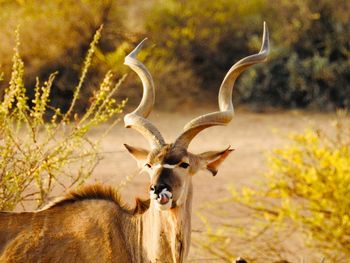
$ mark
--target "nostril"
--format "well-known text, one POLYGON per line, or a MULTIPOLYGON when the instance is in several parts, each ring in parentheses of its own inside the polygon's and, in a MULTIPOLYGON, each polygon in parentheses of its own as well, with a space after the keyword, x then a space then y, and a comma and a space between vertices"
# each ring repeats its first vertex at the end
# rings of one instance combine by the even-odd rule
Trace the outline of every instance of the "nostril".
POLYGON ((152 185, 151 184, 150 189, 151 191, 155 191, 155 187, 152 185))

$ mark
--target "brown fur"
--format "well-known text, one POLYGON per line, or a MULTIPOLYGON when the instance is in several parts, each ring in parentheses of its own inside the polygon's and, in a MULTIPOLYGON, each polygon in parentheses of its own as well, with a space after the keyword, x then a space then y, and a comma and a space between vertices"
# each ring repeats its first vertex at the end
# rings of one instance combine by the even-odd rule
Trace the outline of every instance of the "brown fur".
POLYGON ((17 262, 29 263, 40 262, 138 262, 149 262, 145 253, 138 245, 142 236, 142 216, 149 208, 149 202, 137 199, 135 208, 130 208, 123 204, 119 194, 113 187, 100 185, 90 185, 70 192, 55 202, 49 205, 46 209, 34 212, 15 213, 5 212, 0 213, 0 263, 17 262))
POLYGON ((68 204, 80 201, 89 200, 104 200, 113 202, 121 208, 126 212, 130 214, 141 214, 145 212, 149 207, 150 200, 142 200, 136 197, 136 204, 134 208, 131 208, 125 204, 121 197, 119 193, 114 187, 106 185, 96 184, 91 184, 93 185, 88 185, 68 192, 65 196, 61 197, 44 208, 45 209, 62 206, 68 204))
MULTIPOLYGON (((68 193, 40 211, 23 213, 0 213, 0 263, 14 262, 18 263, 47 262, 133 262, 137 263, 150 262, 173 262, 179 263, 184 262, 189 251, 191 230, 192 175, 199 169, 207 169, 207 164, 211 164, 214 168, 221 163, 220 158, 215 152, 204 158, 188 153, 184 153, 166 145, 163 150, 158 152, 159 163, 163 163, 167 157, 177 162, 181 155, 190 162, 190 169, 184 169, 180 167, 157 169, 152 176, 151 183, 166 183, 172 190, 174 206, 168 210, 161 211, 157 208, 155 199, 144 201, 136 198, 136 205, 133 209, 124 204, 117 190, 111 186, 95 185, 86 186, 68 193)), ((224 151, 219 156, 226 157, 229 152, 224 151)), ((133 152, 138 151, 130 147, 133 152)))
POLYGON ((158 163, 162 163, 171 164, 171 165, 179 163, 182 159, 184 157, 187 155, 187 150, 181 147, 177 147, 175 148, 173 144, 169 144, 159 149, 153 150, 155 151, 150 152, 149 156, 149 160, 151 164, 158 163))

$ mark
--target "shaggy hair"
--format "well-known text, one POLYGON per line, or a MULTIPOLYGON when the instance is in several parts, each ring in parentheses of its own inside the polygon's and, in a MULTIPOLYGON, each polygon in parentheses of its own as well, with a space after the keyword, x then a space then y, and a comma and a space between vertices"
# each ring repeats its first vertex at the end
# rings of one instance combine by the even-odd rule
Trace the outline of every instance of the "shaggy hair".
POLYGON ((106 185, 96 184, 91 185, 83 186, 77 189, 72 190, 67 193, 63 196, 55 200, 51 203, 44 207, 42 210, 53 208, 80 201, 89 200, 104 200, 109 201, 114 203, 127 212, 131 214, 141 214, 145 212, 149 207, 150 203, 150 199, 144 200, 139 199, 141 198, 135 198, 136 204, 134 208, 130 208, 122 199, 119 192, 114 187, 106 185))

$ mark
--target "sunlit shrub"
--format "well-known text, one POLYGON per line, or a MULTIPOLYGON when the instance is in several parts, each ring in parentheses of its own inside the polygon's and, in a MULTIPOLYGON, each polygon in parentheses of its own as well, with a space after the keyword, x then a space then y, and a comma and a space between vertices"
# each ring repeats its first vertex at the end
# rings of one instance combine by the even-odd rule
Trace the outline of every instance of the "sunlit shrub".
POLYGON ((182 1, 170 0, 166 1, 156 1, 148 13, 146 24, 146 30, 156 42, 159 61, 173 59, 183 62, 196 78, 202 89, 216 93, 224 75, 233 63, 243 57, 256 52, 259 48, 263 21, 265 20, 270 30, 271 52, 267 63, 252 68, 240 78, 234 98, 240 97, 243 102, 253 102, 263 106, 300 107, 311 107, 324 110, 350 106, 349 91, 350 62, 349 55, 349 43, 347 37, 350 33, 348 18, 350 7, 349 1, 339 1, 321 0, 315 5, 314 1, 257 0, 251 1, 226 0, 212 1, 196 0, 182 1))
POLYGON ((254 187, 245 187, 239 190, 233 187, 229 190, 231 196, 214 204, 211 209, 231 211, 222 207, 238 205, 234 213, 221 213, 217 220, 222 223, 219 228, 211 227, 208 222, 207 240, 201 244, 212 253, 230 260, 239 255, 261 262, 263 258, 271 262, 293 254, 296 260, 300 260, 306 253, 305 246, 312 250, 314 255, 322 256, 335 262, 348 262, 350 258, 350 219, 349 215, 350 205, 350 122, 348 118, 341 117, 333 124, 332 129, 309 129, 302 133, 291 135, 291 143, 286 147, 274 150, 269 157, 268 165, 269 169, 262 184, 254 187), (295 246, 295 251, 287 251, 283 249, 283 242, 295 239, 295 232, 302 236, 304 243, 295 246), (244 220, 240 219, 245 216, 244 220))
MULTIPOLYGON (((103 0, 99 1, 89 0, 21 0, 17 1, 9 0, 1 0, 0 5, 0 59, 0 71, 5 72, 5 79, 9 78, 11 71, 11 57, 15 38, 13 34, 18 25, 23 44, 20 49, 21 56, 26 65, 26 74, 23 80, 27 86, 34 86, 36 81, 35 77, 38 76, 42 79, 47 79, 52 72, 58 71, 53 84, 51 106, 59 106, 64 112, 70 107, 69 102, 74 92, 73 88, 79 83, 80 66, 83 62, 83 58, 89 47, 88 43, 100 25, 104 24, 103 38, 100 43, 100 49, 109 50, 118 45, 125 31, 122 26, 123 4, 128 0, 103 0)), ((106 68, 100 66, 96 58, 90 68, 90 73, 87 77, 87 83, 82 91, 80 103, 75 106, 81 110, 90 104, 88 100, 97 85, 106 72, 106 68)), ((0 84, 0 94, 6 86, 1 83, 0 84)), ((33 93, 29 91, 28 97, 32 99, 33 93)), ((114 72, 119 76, 119 72, 114 72)))
POLYGON ((105 134, 98 138, 92 139, 89 135, 89 131, 100 124, 108 122, 106 133, 114 126, 116 117, 121 111, 126 101, 118 104, 112 96, 121 83, 113 84, 113 74, 108 72, 91 99, 89 106, 83 114, 77 114, 76 108, 83 84, 86 78, 97 43, 100 37, 101 29, 96 33, 88 51, 82 69, 78 85, 74 88, 74 94, 68 110, 64 112, 58 107, 50 106, 50 95, 52 86, 56 73, 50 75, 47 81, 42 84, 37 80, 34 90, 34 97, 31 101, 27 96, 28 89, 24 86, 24 64, 19 53, 19 43, 18 38, 13 59, 12 75, 8 86, 5 90, 3 98, 0 102, 0 210, 11 210, 20 204, 24 208, 26 201, 35 201, 38 208, 47 201, 53 191, 57 191, 70 187, 80 185, 90 176, 101 157, 99 153, 99 143, 105 134))
POLYGON ((243 55, 249 54, 249 50, 258 48, 259 46, 257 39, 262 30, 262 19, 257 15, 257 11, 263 9, 264 0, 244 1, 221 0, 219 1, 206 1, 202 0, 196 1, 190 0, 185 3, 178 1, 169 0, 164 2, 157 0, 148 14, 146 22, 146 29, 151 35, 157 45, 155 49, 155 55, 158 59, 166 61, 175 59, 183 63, 187 63, 187 69, 191 70, 200 83, 203 90, 210 90, 212 89, 216 91, 225 73, 235 61, 243 55), (255 25, 260 24, 259 28, 255 25), (233 13, 235 17, 233 20, 233 13))
MULTIPOLYGON (((303 10, 304 17, 297 17, 295 29, 301 31, 288 37, 281 32, 276 32, 280 36, 275 38, 275 42, 272 47, 272 53, 268 64, 253 68, 250 75, 246 74, 242 76, 242 84, 239 88, 244 101, 253 101, 258 102, 262 105, 268 105, 288 107, 306 107, 324 110, 333 110, 337 108, 349 108, 350 104, 349 93, 350 89, 349 82, 350 71, 349 42, 344 36, 350 34, 350 29, 348 20, 344 10, 350 10, 349 2, 337 3, 333 1, 322 0, 316 5, 311 1, 306 1, 298 6, 303 10), (281 49, 281 43, 288 38, 288 43, 281 49)), ((282 5, 282 7, 288 8, 288 5, 282 5)))

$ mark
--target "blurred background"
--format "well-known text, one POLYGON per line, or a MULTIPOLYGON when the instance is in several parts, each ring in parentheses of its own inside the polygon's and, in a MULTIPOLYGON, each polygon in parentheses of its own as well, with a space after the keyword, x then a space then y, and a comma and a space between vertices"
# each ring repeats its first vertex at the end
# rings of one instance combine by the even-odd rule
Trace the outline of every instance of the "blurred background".
MULTIPOLYGON (((269 27, 271 51, 267 62, 254 66, 242 74, 235 85, 233 100, 238 112, 233 123, 224 128, 216 127, 204 131, 192 143, 190 149, 196 153, 209 150, 223 149, 230 145, 237 150, 225 162, 215 178, 203 173, 194 178, 195 188, 193 211, 193 239, 189 262, 232 262, 238 255, 255 262, 320 262, 323 257, 328 262, 349 262, 350 256, 350 167, 350 120, 346 113, 350 105, 350 0, 248 0, 147 0, 0 0, 0 74, 0 94, 2 98, 11 76, 16 35, 18 28, 20 43, 19 51, 24 62, 24 81, 28 98, 35 96, 35 79, 46 80, 52 72, 57 72, 49 100, 53 108, 59 108, 64 112, 69 109, 75 89, 79 82, 85 55, 97 29, 103 24, 102 35, 75 109, 78 115, 88 108, 107 71, 111 69, 114 74, 110 84, 128 74, 116 95, 118 101, 128 97, 125 113, 136 106, 142 96, 141 83, 135 74, 123 64, 124 58, 145 36, 149 39, 139 56, 152 73, 156 88, 156 106, 150 118, 162 132, 167 141, 173 140, 188 121, 197 116, 217 109, 217 91, 228 69, 239 59, 257 52, 260 48, 264 20, 269 27)), ((98 181, 119 186, 126 200, 132 205, 136 193, 147 198, 147 177, 139 175, 134 162, 123 149, 123 143, 147 147, 147 141, 134 131, 124 129, 120 122, 101 142, 103 156, 89 181, 98 181)), ((92 132, 92 138, 101 136, 107 128, 102 125, 92 132)))
MULTIPOLYGON (((152 73, 157 87, 157 107, 161 109, 172 109, 179 104, 190 107, 199 103, 215 105, 217 100, 212 100, 226 72, 234 62, 243 57, 256 52, 260 47, 263 21, 266 21, 270 31, 271 45, 271 52, 268 63, 256 66, 241 77, 234 94, 234 101, 249 105, 255 110, 262 111, 271 107, 302 108, 325 111, 348 107, 350 103, 350 92, 349 41, 350 31, 349 18, 350 2, 345 0, 322 0, 318 1, 306 0, 287 1, 283 0, 252 0, 248 1, 224 0, 211 1, 199 0, 176 1, 172 0, 151 0, 147 1, 133 0, 103 0, 99 1, 85 0, 52 0, 48 1, 30 0, 2 0, 0 16, 0 71, 5 72, 5 80, 9 79, 15 40, 14 31, 19 26, 21 46, 19 51, 24 59, 27 85, 34 86, 36 75, 45 80, 50 73, 58 71, 52 95, 52 102, 64 108, 69 104, 69 99, 72 95, 72 87, 77 83, 81 64, 95 31, 103 24, 102 37, 87 86, 83 89, 85 100, 81 100, 81 107, 85 106, 92 91, 107 69, 113 69, 119 76, 129 71, 123 64, 124 55, 145 37, 149 37, 147 48, 140 56, 152 73)), ((128 88, 138 83, 134 76, 128 78, 119 93, 120 97, 129 97, 132 104, 138 101, 141 91, 136 88, 128 88)))

